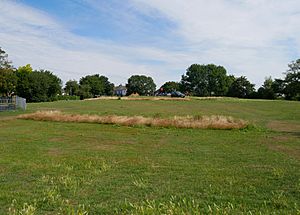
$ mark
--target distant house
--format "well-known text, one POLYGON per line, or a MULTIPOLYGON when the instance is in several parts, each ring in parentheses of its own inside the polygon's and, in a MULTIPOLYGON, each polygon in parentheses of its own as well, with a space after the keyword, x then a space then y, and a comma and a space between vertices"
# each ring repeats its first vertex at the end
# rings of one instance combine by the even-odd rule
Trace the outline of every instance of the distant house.
POLYGON ((120 85, 116 87, 115 86, 114 93, 116 96, 125 96, 127 93, 127 88, 124 86, 120 85))

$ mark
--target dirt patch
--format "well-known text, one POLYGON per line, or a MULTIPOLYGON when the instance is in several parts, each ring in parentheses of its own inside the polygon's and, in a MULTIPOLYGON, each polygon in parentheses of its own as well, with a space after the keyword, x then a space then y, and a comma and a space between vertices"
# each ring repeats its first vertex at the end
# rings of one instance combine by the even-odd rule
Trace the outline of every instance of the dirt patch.
POLYGON ((292 138, 292 137, 288 135, 282 136, 284 135, 280 136, 271 137, 272 142, 286 142, 291 140, 292 138))
POLYGON ((5 164, 0 164, 0 173, 4 173, 6 170, 6 166, 3 165, 5 164))
POLYGON ((262 142, 267 145, 267 146, 270 150, 282 153, 294 158, 300 160, 300 145, 297 145, 297 143, 299 140, 300 139, 296 136, 292 134, 294 133, 289 132, 281 135, 273 136, 262 142))
POLYGON ((101 150, 108 151, 113 151, 117 149, 117 147, 125 145, 130 145, 134 144, 134 142, 129 140, 127 141, 123 140, 117 141, 111 140, 108 142, 109 141, 105 141, 105 143, 95 143, 89 144, 92 149, 98 150, 103 151, 101 150))
POLYGON ((294 123, 283 121, 272 121, 267 124, 267 127, 275 131, 288 132, 295 132, 300 133, 300 124, 298 123, 294 123))
POLYGON ((63 155, 63 153, 61 149, 59 148, 50 148, 47 152, 48 155, 53 156, 59 156, 63 155))
POLYGON ((0 121, 7 121, 17 119, 17 116, 2 116, 1 118, 0 116, 0 121))
POLYGON ((274 144, 268 144, 268 147, 272 150, 282 153, 286 154, 298 160, 300 160, 300 148, 291 148, 287 146, 274 144))
POLYGON ((116 145, 118 144, 96 144, 92 146, 91 147, 92 150, 101 151, 115 151, 116 149, 116 145))
POLYGON ((52 137, 54 138, 50 138, 49 141, 52 142, 56 142, 54 143, 60 142, 64 142, 65 140, 65 138, 59 137, 52 137))

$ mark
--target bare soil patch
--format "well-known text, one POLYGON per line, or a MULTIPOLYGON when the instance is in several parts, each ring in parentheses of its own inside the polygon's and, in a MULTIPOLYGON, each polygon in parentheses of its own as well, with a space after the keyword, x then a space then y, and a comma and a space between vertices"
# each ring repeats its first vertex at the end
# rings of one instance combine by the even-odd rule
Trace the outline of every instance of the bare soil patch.
POLYGON ((4 121, 13 120, 17 118, 16 116, 2 116, 1 118, 0 116, 0 121, 4 121))
POLYGON ((299 160, 300 160, 300 148, 290 148, 286 146, 282 145, 272 144, 268 144, 268 147, 272 150, 282 153, 286 154, 290 156, 299 160))
POLYGON ((269 128, 276 131, 289 132, 299 132, 300 134, 300 124, 298 123, 296 123, 298 124, 289 122, 283 121, 272 121, 268 123, 267 126, 269 128))
POLYGON ((267 142, 265 142, 267 146, 270 150, 282 153, 294 158, 300 160, 300 146, 290 146, 289 142, 290 143, 298 140, 298 137, 296 137, 292 134, 294 133, 286 133, 286 134, 278 136, 271 137, 267 142))
POLYGON ((47 153, 52 156, 59 156, 63 154, 62 150, 59 148, 50 148, 47 153))

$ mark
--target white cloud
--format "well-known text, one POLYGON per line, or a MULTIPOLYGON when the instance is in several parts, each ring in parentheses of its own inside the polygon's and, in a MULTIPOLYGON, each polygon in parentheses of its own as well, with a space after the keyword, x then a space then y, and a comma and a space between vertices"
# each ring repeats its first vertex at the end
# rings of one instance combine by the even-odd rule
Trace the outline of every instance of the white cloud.
MULTIPOLYGON (((24 65, 30 63, 37 69, 48 69, 53 71, 65 81, 69 79, 78 79, 84 75, 98 73, 108 76, 115 84, 124 83, 131 74, 143 74, 152 76, 158 85, 169 80, 178 80, 188 66, 193 63, 214 63, 224 65, 232 75, 245 75, 257 84, 261 84, 265 76, 281 77, 288 62, 300 55, 300 29, 296 26, 300 26, 300 2, 296 0, 274 0, 270 1, 264 0, 188 0, 129 0, 129 7, 147 16, 164 18, 174 22, 175 26, 171 33, 175 34, 181 42, 171 41, 174 45, 168 49, 164 48, 153 48, 150 44, 140 45, 121 45, 112 41, 104 40, 93 40, 73 34, 66 27, 46 13, 11 0, 0 0, 0 45, 6 50, 16 66, 24 65), (179 51, 174 51, 176 47, 179 51)), ((136 29, 142 27, 142 22, 129 15, 122 18, 130 20, 119 19, 118 22, 124 22, 124 26, 138 24, 136 29)), ((96 0, 88 0, 93 6, 98 5, 96 0)))
POLYGON ((291 52, 299 56, 300 45, 300 28, 295 26, 300 26, 300 0, 288 0, 284 1, 280 0, 213 0, 209 1, 205 0, 166 0, 162 1, 158 0, 131 0, 141 10, 149 11, 149 7, 155 9, 178 24, 177 34, 185 38, 187 46, 192 50, 191 55, 198 57, 200 63, 216 62, 224 65, 233 72, 240 75, 245 75, 257 83, 261 83, 264 77, 270 75, 280 77, 288 62, 292 60, 291 52), (293 40, 296 47, 291 47, 291 44, 283 44, 284 42, 288 43, 293 40))
POLYGON ((67 31, 63 26, 43 12, 12 1, 4 1, 0 1, 0 27, 0 37, 1 45, 8 53, 15 66, 20 66, 30 63, 34 69, 48 69, 54 72, 65 81, 69 79, 78 79, 84 75, 97 73, 105 75, 111 79, 115 84, 125 83, 132 74, 143 74, 153 76, 158 86, 170 78, 177 78, 177 74, 171 74, 171 77, 165 72, 166 66, 159 67, 148 63, 138 63, 138 61, 143 61, 154 60, 162 58, 166 61, 173 61, 174 54, 170 56, 164 51, 146 47, 124 46, 115 44, 111 41, 99 40, 97 42, 83 37, 77 36, 67 31))

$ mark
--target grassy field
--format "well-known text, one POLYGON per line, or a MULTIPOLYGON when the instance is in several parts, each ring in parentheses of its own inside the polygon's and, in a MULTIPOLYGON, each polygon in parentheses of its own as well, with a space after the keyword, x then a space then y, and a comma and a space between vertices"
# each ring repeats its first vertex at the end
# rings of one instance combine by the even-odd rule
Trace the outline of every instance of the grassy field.
POLYGON ((78 123, 44 122, 17 119, 14 117, 24 112, 0 113, 0 214, 200 214, 284 214, 300 214, 300 102, 245 100, 223 98, 218 100, 162 101, 97 100, 93 101, 63 101, 48 103, 29 104, 26 113, 42 110, 60 110, 66 113, 129 116, 139 115, 150 117, 221 115, 230 116, 248 121, 252 124, 247 129, 237 130, 221 130, 162 128, 142 126, 126 126, 78 123))

